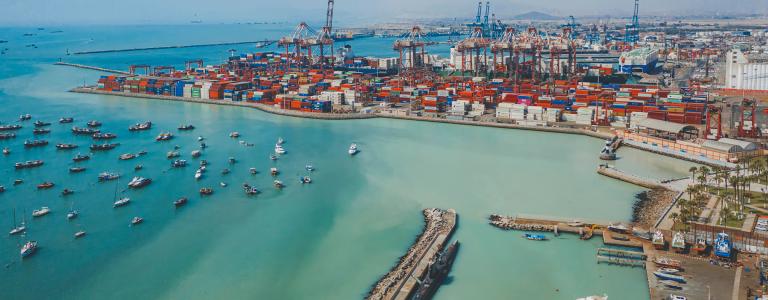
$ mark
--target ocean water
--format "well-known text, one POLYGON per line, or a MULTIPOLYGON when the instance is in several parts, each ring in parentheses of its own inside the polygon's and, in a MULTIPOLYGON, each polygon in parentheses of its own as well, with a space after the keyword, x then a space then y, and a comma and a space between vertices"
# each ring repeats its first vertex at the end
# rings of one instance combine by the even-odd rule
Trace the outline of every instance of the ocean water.
MULTIPOLYGON (((618 299, 648 299, 644 270, 595 264, 594 254, 601 243, 564 235, 543 244, 522 239, 519 232, 504 232, 487 225, 488 214, 521 214, 622 221, 629 220, 634 196, 643 189, 600 176, 595 172, 602 140, 579 136, 392 120, 319 121, 276 116, 245 108, 163 102, 107 96, 71 94, 65 90, 82 83, 94 83, 100 73, 51 65, 58 60, 124 69, 133 62, 182 67, 185 59, 202 58, 211 64, 226 59, 230 47, 245 52, 247 45, 71 56, 66 51, 254 40, 277 37, 293 30, 285 25, 191 25, 187 26, 149 26, 34 28, 0 28, 0 48, 9 48, 6 55, 0 55, 0 122, 13 123, 22 112, 52 123, 48 148, 23 150, 22 142, 32 138, 32 123, 27 121, 15 140, 0 142, 0 147, 11 147, 12 155, 0 157, 0 184, 9 189, 0 196, 0 228, 11 229, 14 208, 19 219, 25 216, 29 228, 25 236, 0 236, 0 298, 7 299, 212 299, 359 299, 403 255, 422 227, 421 208, 455 208, 459 214, 459 225, 454 237, 463 243, 450 277, 435 299, 569 299, 603 293, 618 299), (89 169, 80 175, 67 173, 76 152, 88 152, 91 138, 71 135, 69 126, 56 123, 61 116, 73 116, 80 127, 90 119, 104 122, 103 131, 119 134, 117 150, 94 154, 92 160, 78 164, 89 169), (188 154, 198 148, 197 136, 206 136, 208 147, 201 158, 210 162, 208 175, 196 182, 193 177, 197 161, 188 154), (192 166, 173 170, 164 154, 176 145, 192 166), (22 260, 17 253, 23 240, 38 240, 41 249, 32 257, 22 260), (154 179, 152 185, 140 190, 126 190, 127 179, 136 174, 154 179), (277 137, 285 137, 288 153, 275 163, 268 158, 277 137), (15 172, 13 162, 44 158, 45 167, 15 172), (277 166, 287 187, 280 192, 272 188, 268 168, 277 166), (125 177, 119 182, 97 183, 97 174, 104 171, 120 172, 125 177), (309 161, 317 167, 311 186, 297 181, 309 161), (148 120, 156 124, 150 132, 129 133, 128 125, 148 120), (247 198, 238 187, 245 181, 262 189, 263 194, 247 198), (112 209, 115 191, 134 200, 128 207, 112 209), (52 214, 32 221, 31 211, 42 206, 51 206, 52 214), (118 155, 146 150, 149 154, 131 161, 118 161, 118 155), (52 144, 74 142, 82 148, 72 151, 56 151, 52 144), (154 136, 163 131, 175 132, 175 140, 155 143, 154 136), (255 147, 245 147, 227 135, 236 130, 255 147), (196 191, 205 185, 215 188, 214 196, 201 198, 196 191), (188 206, 175 210, 171 202, 180 197, 190 197, 188 206), (46 180, 57 184, 53 190, 37 191, 35 185, 46 180), (354 141, 363 151, 353 158, 345 150, 354 141), (193 132, 178 132, 174 129, 185 122, 197 126, 193 132), (72 207, 80 211, 80 217, 68 222, 64 215, 72 207), (143 216, 146 222, 136 227, 128 226, 132 216, 143 216), (65 187, 77 192, 63 199, 58 193, 65 187), (71 234, 82 229, 89 235, 76 241, 71 234), (24 178, 24 185, 11 186, 14 178, 24 178), (240 160, 233 166, 226 162, 230 155, 240 160), (232 174, 221 176, 222 168, 232 168, 232 174), (134 165, 142 164, 146 169, 134 172, 134 165), (262 173, 249 175, 252 166, 262 173)), ((623 148, 616 166, 647 176, 666 178, 686 175, 690 163, 623 148)), ((359 55, 392 56, 390 40, 368 39, 350 42, 359 55)))

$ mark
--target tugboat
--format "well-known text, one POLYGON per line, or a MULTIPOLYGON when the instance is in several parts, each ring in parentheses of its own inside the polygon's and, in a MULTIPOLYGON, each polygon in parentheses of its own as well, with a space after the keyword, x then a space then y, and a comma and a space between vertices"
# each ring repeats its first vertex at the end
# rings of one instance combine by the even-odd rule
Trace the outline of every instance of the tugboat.
POLYGON ((48 145, 48 141, 44 140, 31 140, 33 141, 26 140, 24 143, 24 147, 27 148, 41 147, 44 146, 48 145))
POLYGON ((201 188, 199 191, 201 195, 207 196, 208 195, 212 195, 213 193, 213 189, 209 188, 201 188))
POLYGON ((351 144, 348 151, 349 155, 356 155, 359 151, 357 146, 358 145, 354 143, 352 144, 351 144))
POLYGON ((77 154, 73 159, 74 162, 79 162, 83 161, 88 160, 90 159, 90 155, 87 155, 77 154))
POLYGON ((69 169, 70 174, 71 173, 78 173, 86 171, 86 168, 82 167, 73 167, 69 169))
POLYGON ((183 131, 188 131, 196 129, 194 128, 196 127, 190 124, 188 125, 182 125, 178 127, 178 130, 183 131))
POLYGON ((90 146, 90 149, 93 151, 104 151, 111 150, 115 148, 119 145, 121 145, 119 143, 115 143, 113 144, 99 144, 101 145, 95 144, 90 146))
POLYGON ((29 241, 21 248, 20 253, 21 257, 24 258, 28 257, 35 253, 38 247, 38 243, 35 241, 29 241))
POLYGON ((279 171, 276 167, 272 167, 270 170, 270 174, 273 176, 275 176, 279 175, 279 171))
POLYGON ((42 207, 39 209, 33 210, 32 216, 38 218, 36 217, 41 217, 46 215, 50 213, 51 212, 50 208, 46 207, 42 207))
POLYGON ((170 159, 175 158, 180 156, 180 153, 177 151, 169 151, 166 155, 167 158, 170 159))
POLYGON ((85 128, 72 127, 71 131, 72 129, 73 134, 78 135, 92 135, 101 131, 97 129, 85 128))
POLYGON ((671 246, 676 252, 681 253, 685 251, 686 245, 685 237, 683 233, 681 232, 676 232, 673 236, 672 243, 671 241, 671 246))
POLYGON ((45 122, 38 120, 33 123, 34 126, 39 128, 40 127, 50 126, 51 124, 52 123, 45 122))
POLYGON ((545 235, 537 234, 533 234, 527 233, 523 235, 523 237, 529 240, 538 241, 547 241, 548 239, 545 235))
POLYGON ((299 178, 299 182, 303 184, 308 184, 312 182, 311 178, 308 176, 304 176, 299 178))
POLYGON ((127 185, 131 188, 136 189, 144 187, 148 185, 152 182, 152 180, 148 178, 138 177, 134 177, 127 185))
POLYGON ((47 134, 51 132, 51 130, 49 129, 41 128, 37 128, 32 130, 34 135, 38 135, 47 134))
POLYGON ((69 150, 78 148, 78 145, 72 144, 67 144, 61 143, 63 144, 57 144, 56 146, 57 150, 69 150))
POLYGON ((32 161, 20 162, 15 164, 15 169, 25 169, 38 167, 43 165, 45 163, 41 160, 34 160, 32 161))
POLYGON ((99 127, 103 124, 102 123, 96 120, 92 120, 85 124, 89 127, 94 128, 99 127))
POLYGON ((129 127, 129 131, 142 131, 151 129, 152 125, 152 123, 148 121, 149 122, 139 123, 129 127))
POLYGON ((130 202, 130 198, 124 197, 114 202, 113 205, 114 208, 122 207, 128 205, 130 202))
POLYGON ((285 186, 282 181, 278 180, 274 180, 273 185, 274 183, 274 187, 278 189, 282 189, 284 186, 285 188, 285 186))
POLYGON ((733 246, 728 234, 722 232, 718 233, 714 241, 713 247, 715 256, 722 259, 731 259, 731 253, 733 246))
POLYGON ((33 119, 31 118, 33 117, 29 114, 23 114, 21 116, 20 114, 19 120, 21 121, 25 121, 33 119))
POLYGON ((97 140, 108 140, 117 138, 117 135, 112 133, 95 133, 92 135, 92 139, 97 140))
POLYGON ((55 184, 51 182, 44 182, 36 186, 38 190, 49 189, 55 186, 55 184))
POLYGON ((176 160, 170 165, 174 168, 178 168, 185 167, 187 165, 187 161, 185 160, 176 160))
POLYGON ((187 198, 180 198, 173 203, 176 208, 178 208, 187 204, 188 200, 187 198))
POLYGON ((76 232, 74 235, 75 238, 77 239, 82 237, 86 235, 86 232, 81 230, 81 231, 76 232))
POLYGON ((135 216, 131 221, 131 225, 134 226, 139 224, 143 222, 143 218, 138 216, 135 216))
POLYGON ((98 175, 98 178, 99 182, 102 182, 115 180, 119 178, 120 176, 120 175, 115 173, 111 173, 103 172, 98 175))
POLYGON ((59 123, 62 124, 66 124, 73 123, 74 119, 70 117, 63 117, 59 119, 59 123))
POLYGON ((131 153, 127 153, 119 156, 119 159, 122 160, 128 160, 133 159, 137 156, 136 155, 131 153))
POLYGON ((157 141, 167 141, 172 139, 173 137, 174 136, 170 133, 161 133, 154 139, 157 141))
POLYGON ((15 125, 0 125, 0 131, 5 131, 18 130, 22 128, 22 126, 17 124, 13 124, 15 125))
POLYGON ((16 137, 16 134, 14 133, 0 133, 0 140, 4 140, 11 139, 16 137))
POLYGON ((459 241, 455 241, 448 246, 445 250, 439 253, 434 262, 430 263, 425 278, 420 283, 412 299, 417 300, 432 299, 434 294, 450 272, 459 247, 459 241))
POLYGON ((75 193, 73 192, 75 191, 70 190, 65 188, 61 193, 62 196, 67 196, 75 193))
POLYGON ((229 135, 229 137, 233 138, 237 138, 241 136, 240 135, 239 132, 231 132, 229 135))

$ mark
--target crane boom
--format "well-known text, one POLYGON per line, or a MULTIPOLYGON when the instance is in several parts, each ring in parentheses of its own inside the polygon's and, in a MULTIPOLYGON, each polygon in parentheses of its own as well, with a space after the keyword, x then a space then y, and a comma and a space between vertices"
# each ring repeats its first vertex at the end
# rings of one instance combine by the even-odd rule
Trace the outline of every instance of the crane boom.
POLYGON ((332 32, 333 12, 334 0, 328 0, 327 14, 325 27, 327 28, 328 32, 328 33, 332 32))

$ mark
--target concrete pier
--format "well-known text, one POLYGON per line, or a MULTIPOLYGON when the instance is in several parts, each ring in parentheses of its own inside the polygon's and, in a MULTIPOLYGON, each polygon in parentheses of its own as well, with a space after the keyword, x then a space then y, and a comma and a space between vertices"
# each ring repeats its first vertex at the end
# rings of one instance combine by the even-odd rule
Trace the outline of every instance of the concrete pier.
POLYGON ((128 72, 110 69, 103 68, 99 67, 86 65, 70 63, 62 62, 58 62, 54 65, 58 65, 74 67, 84 69, 94 70, 104 72, 130 76, 133 75, 128 72))
POLYGON ((407 252, 400 260, 398 264, 375 284, 365 299, 380 300, 407 300, 417 288, 419 281, 426 273, 430 263, 443 248, 453 233, 457 220, 457 216, 455 210, 424 209, 425 224, 424 230, 407 252))
POLYGON ((629 174, 610 166, 602 165, 598 168, 597 172, 602 175, 623 181, 643 187, 651 189, 655 189, 659 188, 663 189, 667 188, 661 181, 645 178, 640 177, 635 175, 629 174))

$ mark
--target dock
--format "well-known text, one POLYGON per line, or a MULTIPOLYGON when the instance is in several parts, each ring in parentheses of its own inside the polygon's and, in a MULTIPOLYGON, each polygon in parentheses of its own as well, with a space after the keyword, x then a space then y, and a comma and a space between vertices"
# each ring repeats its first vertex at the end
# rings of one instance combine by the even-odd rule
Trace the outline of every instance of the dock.
POLYGON ((650 189, 659 189, 657 188, 665 189, 668 187, 661 182, 661 181, 653 179, 645 178, 635 175, 624 172, 613 167, 608 165, 603 164, 598 167, 597 173, 608 177, 623 181, 636 185, 650 189))
POLYGON ((510 230, 542 232, 551 232, 557 235, 561 233, 569 233, 579 235, 581 239, 588 240, 594 235, 600 235, 603 239, 603 244, 608 245, 637 248, 642 248, 642 244, 634 236, 619 234, 608 230, 609 224, 605 222, 583 221, 568 221, 540 218, 539 219, 504 216, 494 214, 489 217, 490 223, 493 226, 505 230, 510 230), (620 240, 618 236, 625 236, 620 240))
POLYGON ((80 51, 72 53, 74 55, 100 54, 105 53, 130 52, 139 51, 160 50, 171 49, 194 48, 202 47, 225 46, 236 45, 255 44, 257 48, 263 48, 273 44, 278 41, 272 40, 263 40, 261 41, 248 41, 232 42, 212 43, 204 44, 182 45, 161 46, 153 47, 134 48, 118 49, 97 50, 89 51, 80 51))
POLYGON ((646 265, 647 255, 642 252, 630 251, 617 249, 603 248, 599 248, 597 254, 597 264, 604 263, 626 266, 635 267, 645 267, 646 265))
POLYGON ((424 230, 395 267, 374 284, 366 299, 377 300, 408 300, 418 287, 419 280, 424 277, 431 262, 444 247, 453 233, 457 220, 457 215, 454 210, 426 209, 423 212, 425 219, 425 225, 424 230))
POLYGON ((76 68, 92 70, 115 74, 126 75, 131 76, 132 74, 128 72, 124 71, 110 69, 93 66, 78 64, 63 62, 56 62, 55 65, 66 66, 74 67, 76 68))

